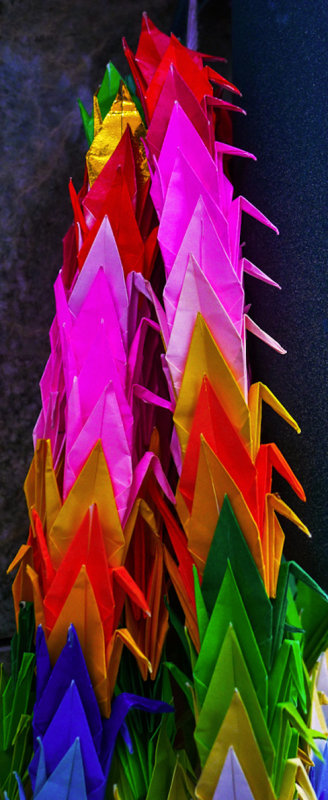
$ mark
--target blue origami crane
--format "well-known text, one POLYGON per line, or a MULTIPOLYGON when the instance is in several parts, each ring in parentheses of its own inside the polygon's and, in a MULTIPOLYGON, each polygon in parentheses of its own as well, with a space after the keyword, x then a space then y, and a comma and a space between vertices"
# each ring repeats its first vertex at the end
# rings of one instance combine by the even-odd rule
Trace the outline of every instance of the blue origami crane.
MULTIPOLYGON (((131 737, 125 720, 130 709, 135 708, 153 713, 169 713, 175 710, 166 703, 123 692, 114 698, 110 717, 106 720, 101 717, 84 658, 74 626, 70 626, 66 644, 52 670, 42 627, 38 629, 36 642, 37 686, 33 725, 35 753, 29 767, 30 776, 35 800, 74 800, 103 800, 118 733, 122 734, 129 750, 132 751, 131 737)), ((23 788, 17 775, 20 800, 25 800, 23 788)))
POLYGON ((310 769, 309 776, 312 784, 317 796, 318 800, 328 800, 328 743, 325 744, 322 750, 322 754, 323 760, 318 759, 315 755, 313 759, 315 765, 310 769))

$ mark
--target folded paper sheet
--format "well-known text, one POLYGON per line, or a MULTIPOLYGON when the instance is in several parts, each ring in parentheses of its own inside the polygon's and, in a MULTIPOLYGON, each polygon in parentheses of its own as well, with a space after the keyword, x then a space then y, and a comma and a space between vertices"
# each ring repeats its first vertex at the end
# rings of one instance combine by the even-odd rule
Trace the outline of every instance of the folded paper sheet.
POLYGON ((301 484, 275 443, 261 443, 262 403, 266 403, 298 433, 300 427, 266 385, 251 382, 246 339, 253 333, 281 355, 286 351, 250 317, 244 290, 244 272, 264 282, 263 292, 279 286, 246 256, 240 240, 243 213, 278 233, 274 224, 244 197, 235 196, 229 173, 230 159, 255 157, 231 144, 229 113, 244 111, 220 94, 239 91, 207 62, 215 61, 159 31, 144 13, 136 55, 122 42, 132 76, 123 78, 109 62, 90 114, 80 105, 88 146, 84 181, 80 191, 68 183, 74 221, 65 238, 63 264, 54 285, 56 312, 50 331, 50 355, 40 382, 42 408, 33 433, 34 457, 24 485, 30 523, 29 536, 8 569, 18 569, 12 589, 19 632, 12 646, 12 677, 1 676, 1 710, 0 787, 13 800, 23 800, 29 774, 35 798, 143 800, 294 800, 326 797, 328 670, 324 658, 317 676, 315 662, 328 645, 328 597, 302 569, 283 560, 284 516, 307 535, 309 530, 275 490, 275 472, 280 473, 301 500, 306 500, 301 484), (33 718, 33 758, 31 717, 34 694, 33 624, 36 628, 36 695, 33 718))

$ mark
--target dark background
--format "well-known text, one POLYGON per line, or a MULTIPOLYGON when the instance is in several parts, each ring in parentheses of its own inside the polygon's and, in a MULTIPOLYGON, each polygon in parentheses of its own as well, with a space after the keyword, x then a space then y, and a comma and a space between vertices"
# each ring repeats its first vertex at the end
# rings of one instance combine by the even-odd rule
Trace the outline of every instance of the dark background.
POLYGON ((238 159, 237 187, 279 227, 280 237, 251 220, 244 226, 248 257, 282 285, 281 292, 251 279, 247 283, 254 319, 278 340, 288 351, 286 356, 276 355, 263 344, 249 340, 254 379, 260 379, 267 384, 297 420, 302 430, 301 437, 271 412, 265 414, 264 435, 267 439, 274 438, 304 486, 307 502, 305 507, 284 483, 276 481, 276 488, 307 525, 313 536, 309 541, 295 526, 283 524, 286 535, 286 555, 295 559, 328 590, 327 467, 327 348, 328 326, 327 301, 327 97, 328 61, 327 53, 328 7, 326 0, 309 3, 304 0, 232 0, 233 77, 242 92, 248 115, 245 121, 236 119, 235 138, 238 145, 254 152, 258 159, 256 164, 238 159))
MULTIPOLYGON (((28 523, 22 487, 32 456, 32 430, 39 412, 40 401, 38 383, 49 353, 48 334, 54 311, 52 284, 61 265, 61 241, 71 221, 67 182, 71 175, 77 190, 82 180, 86 146, 76 100, 79 96, 90 112, 93 94, 110 58, 124 75, 127 69, 120 42, 123 34, 135 51, 144 7, 155 24, 164 31, 183 34, 183 3, 139 0, 58 2, 4 0, 1 6, 1 131, 2 137, 0 222, 1 226, 0 288, 1 428, 0 459, 1 508, 0 553, 0 637, 3 641, 13 633, 14 622, 9 579, 4 576, 6 567, 20 545, 27 539, 28 523)), ((326 282, 324 225, 326 216, 324 135, 327 113, 324 109, 327 65, 323 44, 326 12, 322 1, 311 7, 311 20, 305 3, 233 0, 233 60, 220 70, 240 86, 248 116, 236 126, 235 144, 253 151, 258 157, 257 165, 237 159, 233 167, 238 188, 280 227, 280 238, 253 222, 245 227, 246 255, 283 285, 282 293, 249 280, 247 287, 254 319, 288 348, 288 355, 283 357, 250 340, 253 378, 265 381, 303 427, 300 438, 269 411, 264 417, 264 437, 277 440, 304 486, 308 499, 307 509, 282 486, 281 493, 313 531, 313 538, 308 547, 304 535, 288 529, 289 554, 297 558, 328 589, 325 498, 327 481, 326 453, 327 313, 325 309, 326 282)), ((231 15, 228 0, 203 3, 199 19, 199 49, 229 57, 231 46, 231 15)))

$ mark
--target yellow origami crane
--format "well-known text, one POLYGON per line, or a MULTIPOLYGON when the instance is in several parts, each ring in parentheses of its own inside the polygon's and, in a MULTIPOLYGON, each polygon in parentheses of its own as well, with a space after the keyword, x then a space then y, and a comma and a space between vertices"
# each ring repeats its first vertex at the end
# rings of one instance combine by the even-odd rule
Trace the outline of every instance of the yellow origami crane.
POLYGON ((120 141, 128 124, 130 128, 141 173, 145 182, 149 177, 149 173, 146 156, 141 139, 146 136, 146 131, 140 115, 134 103, 126 86, 122 81, 116 97, 110 109, 102 121, 98 100, 94 97, 94 137, 86 156, 86 161, 90 185, 91 187, 120 141))

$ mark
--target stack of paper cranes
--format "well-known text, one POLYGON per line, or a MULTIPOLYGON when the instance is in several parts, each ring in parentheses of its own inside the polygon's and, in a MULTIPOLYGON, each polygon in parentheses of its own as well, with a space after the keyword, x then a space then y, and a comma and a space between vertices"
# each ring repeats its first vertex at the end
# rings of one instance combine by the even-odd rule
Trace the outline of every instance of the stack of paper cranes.
POLYGON ((266 385, 248 383, 247 330, 281 353, 283 349, 246 312, 243 283, 244 271, 271 286, 278 286, 242 253, 240 237, 243 212, 278 232, 269 220, 243 197, 233 197, 228 161, 235 156, 254 157, 230 144, 230 113, 242 110, 220 95, 239 92, 210 65, 210 58, 183 47, 175 37, 162 34, 144 14, 136 55, 123 43, 132 76, 123 80, 110 62, 95 98, 92 116, 80 106, 89 145, 84 183, 78 195, 70 182, 74 221, 64 240, 63 264, 55 284, 56 313, 50 332, 51 353, 41 380, 42 409, 34 431, 35 453, 25 484, 31 531, 9 569, 18 568, 13 587, 18 632, 12 644, 12 675, 2 678, 1 782, 5 797, 22 799, 30 776, 34 798, 149 800, 201 800, 327 798, 327 714, 328 676, 326 654, 315 664, 328 643, 328 597, 300 567, 283 559, 283 517, 295 523, 304 536, 308 531, 290 507, 272 489, 272 471, 277 470, 304 501, 304 490, 275 443, 261 444, 262 402, 268 403, 277 414, 277 426, 299 426, 266 385))

